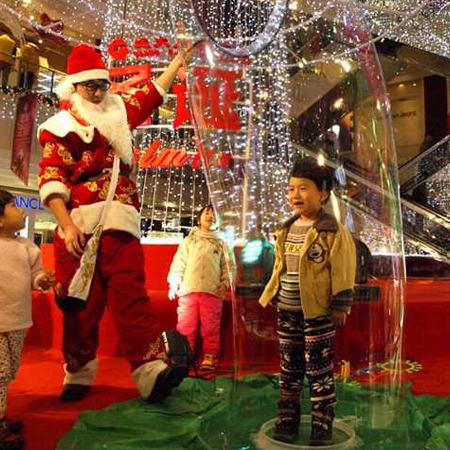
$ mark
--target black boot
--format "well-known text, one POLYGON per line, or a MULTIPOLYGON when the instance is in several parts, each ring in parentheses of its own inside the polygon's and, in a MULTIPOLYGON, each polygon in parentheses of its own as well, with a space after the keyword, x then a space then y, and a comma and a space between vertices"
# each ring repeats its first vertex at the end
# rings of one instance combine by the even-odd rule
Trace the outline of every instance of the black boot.
POLYGON ((332 436, 334 415, 334 411, 333 407, 329 406, 321 410, 312 410, 312 416, 310 446, 322 446, 333 445, 332 436))
POLYGON ((278 403, 278 418, 275 424, 273 436, 274 439, 283 442, 292 443, 297 439, 300 421, 300 405, 298 400, 282 399, 278 403))
POLYGON ((153 390, 147 400, 150 402, 160 402, 171 394, 172 389, 180 385, 184 378, 188 376, 189 367, 193 359, 193 355, 190 349, 187 338, 179 332, 174 330, 162 332, 162 336, 169 361, 169 366, 160 373, 157 378, 153 390))
POLYGON ((82 400, 89 393, 90 389, 90 385, 70 384, 65 384, 62 391, 60 395, 60 402, 74 402, 82 400))
POLYGON ((24 425, 23 421, 10 419, 11 418, 4 417, 4 418, 0 420, 0 426, 2 426, 5 422, 7 423, 7 427, 11 433, 15 434, 19 434, 23 431, 24 425))
POLYGON ((160 372, 156 380, 155 385, 150 395, 147 399, 148 402, 153 403, 158 403, 162 401, 170 395, 172 390, 180 385, 183 380, 187 375, 185 368, 169 366, 161 372, 160 372))
POLYGON ((193 360, 194 360, 194 356, 190 348, 188 340, 186 337, 177 331, 173 330, 169 330, 162 333, 162 337, 166 348, 167 355, 170 360, 170 366, 181 367, 185 368, 187 372, 190 365, 193 360))
POLYGON ((23 450, 25 442, 23 437, 13 433, 9 428, 7 419, 0 422, 0 450, 23 450))

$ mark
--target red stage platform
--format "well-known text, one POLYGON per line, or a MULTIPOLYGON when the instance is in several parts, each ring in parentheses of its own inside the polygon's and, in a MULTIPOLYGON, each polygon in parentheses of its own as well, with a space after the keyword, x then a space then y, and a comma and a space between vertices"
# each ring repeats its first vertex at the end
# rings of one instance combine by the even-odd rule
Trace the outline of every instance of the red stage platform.
MULTIPOLYGON (((51 294, 35 293, 34 298, 34 324, 27 336, 23 364, 18 376, 11 386, 8 413, 26 420, 25 437, 27 441, 27 449, 52 449, 62 435, 69 429, 81 410, 104 408, 110 403, 127 400, 137 395, 129 374, 128 364, 120 358, 120 343, 111 317, 107 309, 102 325, 99 353, 101 359, 98 378, 90 396, 78 404, 61 404, 58 399, 63 376, 60 350, 62 341, 61 314, 55 305, 51 294)), ((450 371, 448 367, 448 344, 450 336, 450 279, 420 279, 408 279, 405 293, 406 299, 403 344, 403 359, 423 364, 423 369, 412 373, 408 376, 413 382, 413 392, 446 396, 450 395, 450 371)), ((338 332, 336 343, 336 359, 359 360, 362 366, 371 362, 365 361, 370 347, 370 354, 383 354, 386 344, 399 337, 385 326, 390 315, 381 301, 356 302, 345 329, 338 332)), ((275 327, 275 310, 271 308, 261 309, 257 303, 257 297, 241 299, 246 319, 241 326, 242 336, 240 350, 243 371, 276 369, 277 357, 275 327)), ((168 301, 166 277, 177 246, 173 245, 152 245, 144 247, 147 265, 147 286, 156 319, 161 329, 175 328, 176 323, 176 302, 168 301)), ((230 370, 233 359, 233 347, 231 317, 231 302, 226 300, 222 324, 222 345, 223 351, 221 367, 226 371, 230 370)), ((43 245, 44 265, 50 269, 53 265, 52 245, 43 245)), ((386 281, 377 281, 381 288, 382 296, 386 281)))

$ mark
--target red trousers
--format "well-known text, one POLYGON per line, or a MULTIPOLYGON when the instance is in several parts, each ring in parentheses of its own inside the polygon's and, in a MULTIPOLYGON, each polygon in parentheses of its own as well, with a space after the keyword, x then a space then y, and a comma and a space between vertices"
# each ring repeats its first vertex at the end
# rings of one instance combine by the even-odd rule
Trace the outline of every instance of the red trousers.
MULTIPOLYGON (((99 342, 99 325, 106 306, 110 308, 111 314, 120 338, 121 355, 128 359, 134 368, 147 361, 157 359, 157 354, 153 355, 156 346, 151 344, 155 342, 159 333, 150 310, 150 303, 145 286, 144 255, 140 241, 130 234, 122 231, 106 231, 102 235, 89 297, 84 308, 63 311, 63 352, 68 372, 77 372, 86 364, 95 358, 99 342)), ((56 295, 63 296, 67 289, 79 263, 79 259, 68 253, 63 240, 55 233, 54 247, 55 251, 56 295)))

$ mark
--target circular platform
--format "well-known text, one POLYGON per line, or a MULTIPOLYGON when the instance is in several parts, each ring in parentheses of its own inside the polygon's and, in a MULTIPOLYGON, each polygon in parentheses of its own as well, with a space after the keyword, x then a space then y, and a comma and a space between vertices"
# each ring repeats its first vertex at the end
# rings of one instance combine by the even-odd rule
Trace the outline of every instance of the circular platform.
POLYGON ((293 443, 285 443, 273 439, 273 428, 277 419, 272 419, 264 423, 261 427, 259 431, 255 436, 254 440, 256 447, 260 450, 290 450, 311 449, 344 450, 355 449, 359 447, 360 441, 357 437, 352 426, 349 425, 341 420, 336 419, 333 424, 333 444, 328 446, 309 446, 309 438, 311 430, 310 424, 311 420, 311 415, 302 415, 298 439, 293 443))

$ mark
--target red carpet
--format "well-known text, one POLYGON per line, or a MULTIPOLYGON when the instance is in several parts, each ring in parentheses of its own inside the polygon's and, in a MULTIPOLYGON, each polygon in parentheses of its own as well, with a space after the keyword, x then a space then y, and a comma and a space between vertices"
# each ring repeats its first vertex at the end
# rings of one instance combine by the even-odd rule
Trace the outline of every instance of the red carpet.
MULTIPOLYGON (((61 345, 61 317, 50 296, 38 293, 34 299, 34 325, 28 335, 21 368, 17 378, 11 385, 7 414, 25 420, 26 450, 52 450, 62 435, 70 429, 80 412, 89 409, 101 409, 112 403, 127 400, 137 395, 130 377, 127 362, 115 357, 118 353, 118 340, 110 315, 106 314, 102 325, 99 374, 90 394, 84 401, 74 404, 60 404, 58 397, 63 376, 61 355, 59 349, 61 345)), ((450 396, 450 369, 448 359, 448 344, 450 336, 450 280, 409 280, 406 287, 406 299, 404 345, 404 359, 420 363, 424 368, 405 362, 404 368, 413 385, 413 393, 450 396)), ((389 338, 385 333, 383 323, 377 320, 379 304, 367 302, 356 304, 346 330, 340 332, 336 341, 337 353, 339 360, 351 354, 364 358, 364 348, 368 346, 376 352, 377 345, 389 338)), ((175 250, 175 246, 146 246, 146 255, 148 266, 148 286, 156 317, 162 329, 174 328, 176 319, 176 303, 167 301, 165 279, 169 265, 175 250)), ((276 350, 274 338, 274 310, 262 310, 252 301, 247 312, 249 319, 253 311, 265 320, 265 329, 254 329, 250 319, 244 326, 247 330, 251 329, 252 339, 246 338, 242 341, 241 358, 248 361, 256 359, 269 362, 256 370, 276 368, 276 350)), ((223 320, 223 367, 229 369, 232 358, 231 313, 228 303, 225 309, 223 320)), ((51 247, 44 246, 44 264, 51 268, 51 247)), ((242 371, 251 371, 251 365, 243 364, 242 371)))

